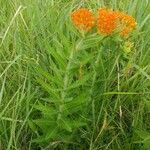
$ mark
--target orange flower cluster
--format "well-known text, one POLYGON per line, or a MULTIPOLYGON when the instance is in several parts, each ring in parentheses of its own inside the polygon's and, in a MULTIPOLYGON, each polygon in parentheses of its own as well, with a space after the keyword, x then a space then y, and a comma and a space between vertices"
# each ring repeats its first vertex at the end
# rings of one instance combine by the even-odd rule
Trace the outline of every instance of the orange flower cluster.
POLYGON ((127 36, 136 26, 136 22, 134 18, 133 17, 126 14, 122 12, 114 11, 107 9, 103 8, 99 10, 98 18, 97 20, 97 24, 98 30, 100 33, 107 34, 107 35, 112 33, 115 29, 119 30, 121 35, 123 36, 127 36))
POLYGON ((126 36, 135 28, 137 24, 134 18, 133 17, 121 12, 117 14, 119 15, 118 16, 120 20, 119 19, 120 27, 122 30, 121 29, 121 34, 122 36, 126 36))
POLYGON ((82 30, 88 31, 93 27, 95 23, 95 19, 93 13, 89 11, 89 10, 85 8, 80 8, 82 9, 79 9, 72 13, 71 17, 73 21, 73 22, 77 28, 81 29, 82 30))
MULTIPOLYGON (((104 34, 108 35, 112 33, 115 30, 119 31, 122 36, 127 36, 136 26, 136 22, 134 18, 133 17, 126 14, 122 12, 114 11, 109 9, 103 8, 102 8, 98 10, 97 25, 98 32, 104 34)), ((93 14, 89 10, 85 8, 81 8, 72 13, 71 18, 72 16, 72 20, 76 27, 83 30, 88 31, 95 25, 95 19, 93 14)))
POLYGON ((117 15, 114 11, 108 10, 104 8, 100 8, 102 9, 99 9, 98 13, 97 24, 98 32, 101 33, 106 34, 110 34, 116 29, 117 25, 117 15))

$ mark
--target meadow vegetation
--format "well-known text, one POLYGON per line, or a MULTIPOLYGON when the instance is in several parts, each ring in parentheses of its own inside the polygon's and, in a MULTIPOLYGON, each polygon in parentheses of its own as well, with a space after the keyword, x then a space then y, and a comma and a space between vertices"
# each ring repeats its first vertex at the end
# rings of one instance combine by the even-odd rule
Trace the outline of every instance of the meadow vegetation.
POLYGON ((149 150, 150 144, 150 43, 150 4, 149 0, 65 0, 0 0, 0 150, 81 150, 149 150), (107 8, 123 12, 134 17, 137 23, 136 27, 132 33, 126 37, 121 37, 117 30, 109 35, 104 35, 97 32, 97 27, 93 27, 90 31, 85 32, 75 27, 71 19, 71 13, 81 7, 87 8, 92 11, 95 17, 99 8, 107 8))

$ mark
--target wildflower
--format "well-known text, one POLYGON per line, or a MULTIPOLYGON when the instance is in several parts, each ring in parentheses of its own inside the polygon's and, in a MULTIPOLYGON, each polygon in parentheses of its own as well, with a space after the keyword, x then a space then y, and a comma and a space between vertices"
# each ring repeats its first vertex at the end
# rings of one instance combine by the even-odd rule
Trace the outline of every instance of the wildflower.
POLYGON ((113 11, 108 9, 102 8, 100 9, 99 9, 98 13, 97 24, 98 32, 104 34, 108 35, 112 33, 117 27, 117 17, 118 19, 117 13, 116 13, 113 11))
POLYGON ((137 24, 134 18, 133 17, 121 12, 119 14, 118 12, 119 21, 121 29, 121 35, 125 37, 126 36, 131 32, 132 32, 134 28, 135 28, 137 24))
POLYGON ((92 12, 85 8, 80 8, 82 9, 79 9, 75 11, 71 14, 71 17, 73 22, 76 27, 82 30, 88 31, 93 27, 95 23, 95 19, 93 14, 92 13, 92 12))
POLYGON ((127 36, 136 26, 136 22, 134 18, 133 17, 126 14, 122 12, 110 10, 111 9, 101 8, 100 10, 99 8, 97 22, 98 32, 102 33, 103 34, 109 35, 110 34, 115 30, 119 31, 122 36, 127 36))

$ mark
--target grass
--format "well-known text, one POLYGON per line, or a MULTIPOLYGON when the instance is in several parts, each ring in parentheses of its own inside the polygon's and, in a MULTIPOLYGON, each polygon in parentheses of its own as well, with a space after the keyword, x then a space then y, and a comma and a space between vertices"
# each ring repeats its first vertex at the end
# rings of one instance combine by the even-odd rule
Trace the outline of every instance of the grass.
POLYGON ((86 1, 72 0, 60 0, 54 1, 42 0, 17 0, 9 1, 0 0, 0 4, 1 8, 0 13, 0 150, 7 150, 65 149, 68 150, 73 149, 85 150, 83 149, 95 150, 99 149, 126 150, 148 150, 150 145, 150 130, 149 126, 150 118, 149 112, 150 108, 150 44, 150 30, 149 26, 150 20, 150 4, 148 0, 117 1, 115 0, 90 0, 86 1), (96 34, 90 33, 84 37, 76 30, 70 21, 70 12, 76 8, 82 6, 90 8, 95 11, 100 7, 106 6, 124 11, 136 18, 138 24, 137 28, 130 40, 135 43, 130 55, 125 58, 123 52, 118 47, 119 39, 106 38, 102 45, 103 37, 96 34))

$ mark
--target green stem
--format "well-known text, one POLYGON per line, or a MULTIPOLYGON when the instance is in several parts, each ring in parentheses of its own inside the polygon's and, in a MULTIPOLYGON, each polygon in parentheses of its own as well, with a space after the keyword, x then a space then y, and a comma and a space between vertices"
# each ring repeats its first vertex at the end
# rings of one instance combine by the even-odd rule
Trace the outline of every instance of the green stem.
POLYGON ((64 102, 66 96, 66 92, 68 84, 69 77, 69 73, 71 65, 72 57, 73 59, 74 49, 72 49, 70 54, 68 63, 66 69, 64 77, 63 88, 62 92, 61 93, 61 103, 59 107, 59 113, 57 119, 58 120, 60 120, 62 115, 64 102))

